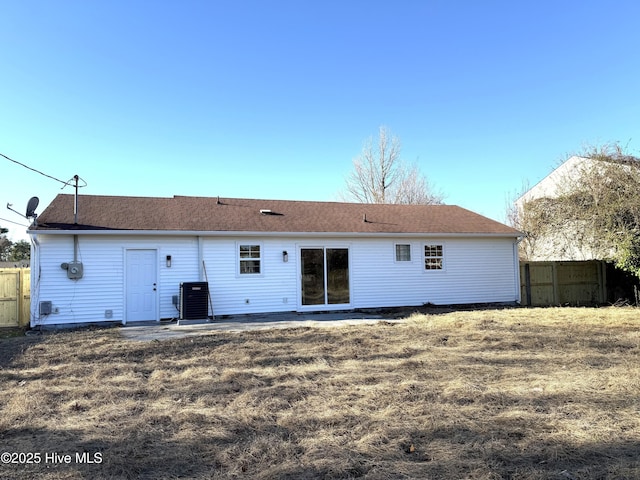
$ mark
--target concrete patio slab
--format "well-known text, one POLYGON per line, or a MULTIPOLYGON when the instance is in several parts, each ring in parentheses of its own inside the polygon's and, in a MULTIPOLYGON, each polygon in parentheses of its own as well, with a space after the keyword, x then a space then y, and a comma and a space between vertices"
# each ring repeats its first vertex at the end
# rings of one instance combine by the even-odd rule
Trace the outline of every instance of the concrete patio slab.
POLYGON ((351 325, 373 324, 383 321, 393 323, 399 323, 405 320, 381 314, 373 314, 357 312, 336 312, 303 314, 294 312, 286 313, 261 314, 229 316, 204 323, 189 324, 167 323, 155 323, 144 325, 124 326, 119 330, 124 338, 136 341, 147 341, 180 338, 212 334, 219 332, 240 332, 256 330, 295 328, 337 327, 351 325))

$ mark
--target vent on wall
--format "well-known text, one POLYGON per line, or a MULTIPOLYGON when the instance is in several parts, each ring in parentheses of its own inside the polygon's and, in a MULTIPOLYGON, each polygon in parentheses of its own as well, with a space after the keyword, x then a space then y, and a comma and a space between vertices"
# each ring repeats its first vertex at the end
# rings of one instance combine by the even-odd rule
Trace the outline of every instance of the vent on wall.
POLYGON ((185 282, 180 284, 180 319, 187 320, 193 320, 208 319, 208 282, 185 282))
POLYGON ((39 312, 40 316, 44 316, 49 315, 52 313, 52 302, 50 301, 41 301, 39 305, 39 312))

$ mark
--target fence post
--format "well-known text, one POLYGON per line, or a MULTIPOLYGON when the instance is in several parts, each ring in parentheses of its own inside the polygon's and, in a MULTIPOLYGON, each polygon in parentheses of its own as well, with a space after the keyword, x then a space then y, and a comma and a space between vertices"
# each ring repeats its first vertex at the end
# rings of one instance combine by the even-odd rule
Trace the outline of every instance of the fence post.
POLYGON ((20 278, 19 306, 18 322, 20 326, 28 326, 30 322, 30 269, 26 268, 20 268, 20 278))
POLYGON ((604 304, 607 300, 607 296, 606 273, 606 261, 599 261, 599 268, 600 276, 599 274, 600 292, 600 303, 604 304))
POLYGON ((553 305, 560 305, 560 298, 558 280, 558 267, 562 267, 562 262, 552 262, 552 277, 553 299, 553 305))
POLYGON ((524 267, 525 279, 526 305, 531 306, 532 299, 531 284, 531 280, 530 265, 529 263, 525 263, 524 267))

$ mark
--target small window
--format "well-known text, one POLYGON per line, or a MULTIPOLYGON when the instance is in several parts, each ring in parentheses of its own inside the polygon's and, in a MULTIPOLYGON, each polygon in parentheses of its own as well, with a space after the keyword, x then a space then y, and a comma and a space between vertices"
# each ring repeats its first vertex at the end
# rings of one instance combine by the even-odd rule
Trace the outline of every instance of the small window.
POLYGON ((395 244, 395 257, 397 262, 411 262, 411 249, 409 244, 395 244))
POLYGON ((240 274, 261 274, 261 249, 260 245, 239 245, 240 274))
POLYGON ((444 266, 443 259, 443 245, 425 245, 425 270, 442 270, 444 266))

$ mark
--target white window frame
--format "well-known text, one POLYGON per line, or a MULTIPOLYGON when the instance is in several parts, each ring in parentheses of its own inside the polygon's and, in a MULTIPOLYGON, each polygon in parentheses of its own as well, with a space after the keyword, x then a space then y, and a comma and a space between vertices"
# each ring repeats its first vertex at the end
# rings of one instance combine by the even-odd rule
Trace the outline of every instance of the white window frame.
POLYGON ((394 246, 394 252, 393 250, 394 258, 394 262, 396 263, 403 264, 407 264, 412 263, 413 259, 412 252, 412 245, 409 243, 395 243, 394 246), (398 259, 398 247, 400 246, 407 246, 409 249, 409 258, 405 260, 406 259, 398 259))
POLYGON ((431 242, 427 243, 423 243, 422 248, 422 269, 424 273, 435 273, 442 272, 446 271, 446 245, 442 242, 431 242), (442 267, 440 268, 434 268, 430 269, 426 268, 427 259, 430 258, 440 259, 442 267), (442 252, 441 256, 426 256, 426 247, 432 247, 441 248, 442 252))
POLYGON ((264 248, 262 243, 258 242, 252 242, 249 241, 245 242, 236 242, 236 255, 237 275, 244 277, 256 277, 264 275, 264 248), (259 272, 243 272, 241 266, 243 261, 257 261, 259 265, 259 272), (259 247, 259 257, 242 257, 241 252, 242 247, 259 247))

